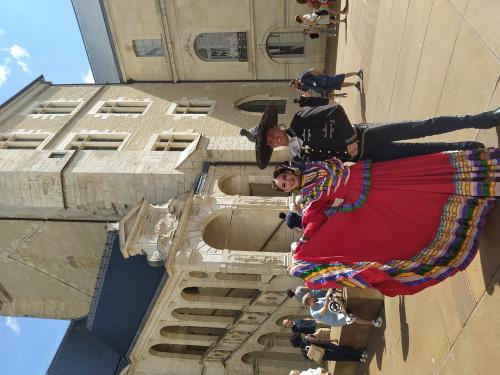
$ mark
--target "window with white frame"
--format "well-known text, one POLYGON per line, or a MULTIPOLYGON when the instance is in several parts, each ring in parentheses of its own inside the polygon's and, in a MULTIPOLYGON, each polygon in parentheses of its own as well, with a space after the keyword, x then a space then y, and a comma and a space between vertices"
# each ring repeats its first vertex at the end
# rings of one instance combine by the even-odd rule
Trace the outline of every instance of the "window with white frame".
POLYGON ((5 133, 0 135, 0 149, 36 149, 42 146, 42 144, 46 141, 50 134, 30 133, 5 133))
POLYGON ((280 58, 288 58, 305 57, 305 35, 300 32, 271 32, 267 40, 266 46, 269 57, 280 58))
POLYGON ((202 33, 197 36, 194 42, 194 48, 197 55, 201 59, 209 62, 226 61, 230 60, 243 62, 248 61, 247 50, 247 37, 246 32, 217 32, 215 33, 202 33))
POLYGON ((161 39, 137 39, 132 41, 133 43, 133 47, 136 57, 156 57, 165 55, 164 47, 163 47, 161 39))
POLYGON ((162 133, 156 139, 151 150, 154 151, 184 151, 192 142, 196 140, 199 136, 198 134, 174 133, 162 133))
POLYGON ((73 136, 73 137, 66 146, 65 149, 70 150, 82 149, 83 150, 119 150, 128 136, 128 133, 91 133, 87 134, 77 134, 73 136))
POLYGON ((215 101, 203 100, 181 100, 172 104, 167 114, 180 115, 210 115, 215 105, 215 101))
POLYGON ((97 109, 96 114, 122 115, 139 115, 143 114, 148 107, 151 102, 131 101, 104 101, 101 106, 97 109))
POLYGON ((81 102, 65 101, 42 101, 44 102, 39 102, 32 108, 30 110, 28 114, 33 115, 68 115, 72 114, 75 109, 81 104, 81 102))

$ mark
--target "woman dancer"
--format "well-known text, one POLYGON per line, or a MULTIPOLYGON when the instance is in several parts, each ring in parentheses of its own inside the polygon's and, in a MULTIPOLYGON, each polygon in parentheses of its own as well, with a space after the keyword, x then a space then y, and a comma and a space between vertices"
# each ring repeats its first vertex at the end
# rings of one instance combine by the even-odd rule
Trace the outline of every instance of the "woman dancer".
POLYGON ((468 266, 477 252, 480 233, 487 214, 500 194, 500 149, 478 149, 426 155, 377 163, 365 161, 349 166, 336 159, 293 166, 283 164, 274 171, 273 187, 283 191, 301 190, 303 198, 303 238, 296 246, 291 274, 302 278, 308 287, 316 289, 343 286, 374 287, 387 296, 413 294, 438 283, 468 266))

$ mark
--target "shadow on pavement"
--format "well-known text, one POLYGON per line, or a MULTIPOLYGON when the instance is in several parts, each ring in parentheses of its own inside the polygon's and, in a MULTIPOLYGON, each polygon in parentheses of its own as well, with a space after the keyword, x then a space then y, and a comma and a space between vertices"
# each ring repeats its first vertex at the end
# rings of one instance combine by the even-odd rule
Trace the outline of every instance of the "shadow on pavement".
POLYGON ((497 198, 496 206, 491 211, 487 217, 480 244, 480 255, 484 281, 487 286, 486 291, 489 295, 493 294, 495 285, 492 281, 500 266, 500 199, 497 198))
POLYGON ((370 363, 375 359, 379 370, 383 369, 382 368, 382 362, 385 351, 386 343, 384 334, 386 329, 386 319, 384 311, 382 309, 381 314, 384 319, 383 325, 378 329, 373 329, 369 341, 368 345, 366 349, 368 352, 369 358, 368 356, 367 362, 360 365, 356 373, 358 375, 367 375, 370 373, 369 368, 370 363))
POLYGON ((400 323, 401 341, 403 360, 406 362, 409 350, 409 326, 406 319, 406 315, 405 298, 404 296, 399 296, 399 309, 400 323))
POLYGON ((365 123, 366 123, 366 97, 364 87, 364 82, 362 82, 360 94, 360 110, 362 118, 362 122, 365 123))

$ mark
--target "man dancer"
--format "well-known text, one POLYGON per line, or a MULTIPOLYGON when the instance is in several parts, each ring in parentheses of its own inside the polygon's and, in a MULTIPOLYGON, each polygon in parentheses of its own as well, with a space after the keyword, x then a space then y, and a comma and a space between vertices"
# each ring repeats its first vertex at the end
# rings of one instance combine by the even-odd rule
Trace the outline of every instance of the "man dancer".
POLYGON ((484 147, 483 143, 471 141, 467 142, 446 143, 442 142, 422 143, 396 142, 398 141, 435 135, 466 128, 487 129, 500 125, 500 108, 475 115, 438 117, 420 121, 412 121, 378 124, 351 124, 344 110, 340 105, 324 106, 306 109, 296 113, 288 129, 284 130, 279 127, 276 107, 271 105, 266 110, 259 125, 249 131, 244 129, 240 133, 256 143, 256 157, 259 168, 264 169, 268 164, 274 148, 288 145, 291 159, 298 160, 324 160, 333 156, 345 161, 356 161, 367 159, 382 161, 452 150, 475 149, 484 147))

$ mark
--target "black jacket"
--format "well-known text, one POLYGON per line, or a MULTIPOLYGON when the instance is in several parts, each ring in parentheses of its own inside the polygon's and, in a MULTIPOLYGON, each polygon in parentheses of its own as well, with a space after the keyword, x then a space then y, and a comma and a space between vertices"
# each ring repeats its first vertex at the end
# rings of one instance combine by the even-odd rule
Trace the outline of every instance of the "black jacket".
POLYGON ((350 161, 346 146, 362 138, 363 128, 352 126, 342 106, 338 105, 327 105, 303 110, 296 113, 290 125, 290 129, 295 133, 295 135, 302 139, 304 151, 301 157, 306 160, 324 160, 332 157, 336 157, 344 161, 350 161))

